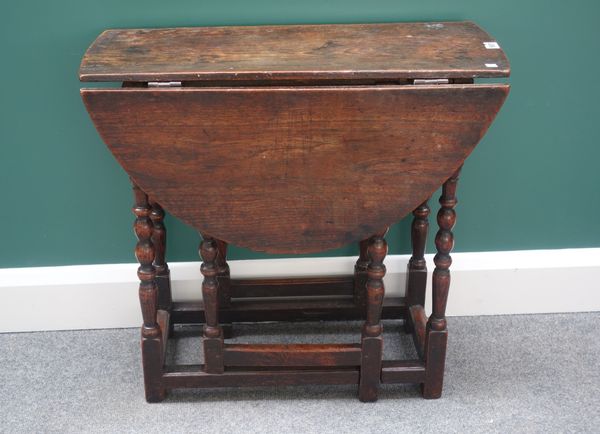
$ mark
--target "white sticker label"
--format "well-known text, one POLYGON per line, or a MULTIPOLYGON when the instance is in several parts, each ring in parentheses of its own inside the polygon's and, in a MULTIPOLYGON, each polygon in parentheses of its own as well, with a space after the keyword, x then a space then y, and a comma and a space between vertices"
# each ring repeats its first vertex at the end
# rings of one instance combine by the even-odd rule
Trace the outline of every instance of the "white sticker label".
POLYGON ((483 42, 484 45, 486 49, 500 49, 500 47, 498 43, 494 41, 492 42, 483 42))
POLYGON ((494 63, 487 63, 484 65, 488 68, 498 68, 498 65, 494 63))

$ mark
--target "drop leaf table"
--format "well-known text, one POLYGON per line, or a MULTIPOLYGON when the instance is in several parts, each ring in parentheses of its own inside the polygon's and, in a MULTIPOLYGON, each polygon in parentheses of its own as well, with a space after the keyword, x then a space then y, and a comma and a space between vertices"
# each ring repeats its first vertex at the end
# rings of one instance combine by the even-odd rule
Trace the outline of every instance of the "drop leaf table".
POLYGON ((143 317, 141 337, 146 398, 149 402, 163 401, 169 389, 189 387, 223 387, 312 384, 357 384, 360 401, 376 401, 381 383, 419 383, 425 398, 441 397, 447 339, 445 311, 449 287, 457 184, 460 168, 489 127, 509 92, 508 83, 474 83, 477 78, 509 77, 509 64, 497 41, 472 22, 366 24, 143 29, 107 30, 87 49, 80 68, 80 81, 122 83, 119 87, 83 88, 80 93, 97 131, 133 182, 140 301, 143 317), (229 243, 268 253, 299 254, 323 251, 356 242, 361 251, 353 271, 346 276, 264 279, 231 278, 226 255, 229 243), (363 320, 360 342, 353 344, 231 344, 226 339, 232 323, 250 321, 363 320), (165 257, 166 233, 163 221, 165 210, 199 231, 203 303, 172 301, 169 270, 165 257), (412 256, 408 265, 405 297, 384 297, 384 284, 387 228, 412 211, 412 256), (165 361, 166 346, 174 324, 203 324, 204 364, 170 366, 165 361), (404 319, 406 331, 412 334, 419 358, 412 360, 382 360, 382 319, 404 319), (432 311, 429 317, 423 312, 427 273, 424 255, 430 209, 427 200, 442 185, 432 284, 432 311))

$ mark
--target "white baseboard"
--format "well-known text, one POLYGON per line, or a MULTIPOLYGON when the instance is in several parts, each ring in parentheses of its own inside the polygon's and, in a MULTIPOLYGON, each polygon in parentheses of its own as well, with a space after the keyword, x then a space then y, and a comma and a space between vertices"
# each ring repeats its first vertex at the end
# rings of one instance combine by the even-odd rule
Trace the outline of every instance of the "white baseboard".
MULTIPOLYGON (((452 279, 447 314, 453 316, 600 311, 600 248, 574 249, 513 251, 453 254, 452 279)), ((0 332, 137 327, 141 322, 137 291, 136 263, 71 266, 0 269, 0 297, 5 308, 0 318, 0 332)), ((347 274, 352 273, 355 257, 332 257, 328 258, 303 258, 230 261, 232 275, 236 277, 267 277, 347 274)), ((174 300, 200 300, 200 275, 198 262, 170 263, 174 300)), ((387 274, 385 278, 386 294, 403 295, 408 255, 391 255, 386 258, 387 274)), ((430 272, 433 268, 431 255, 427 256, 430 272)))

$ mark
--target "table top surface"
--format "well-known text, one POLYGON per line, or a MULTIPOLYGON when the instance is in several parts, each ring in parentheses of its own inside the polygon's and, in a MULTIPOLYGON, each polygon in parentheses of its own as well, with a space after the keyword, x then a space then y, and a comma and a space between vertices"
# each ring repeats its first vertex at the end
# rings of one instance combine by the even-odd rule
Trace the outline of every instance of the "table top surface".
POLYGON ((147 194, 161 204, 167 212, 202 232, 241 247, 272 253, 299 254, 323 251, 365 239, 398 221, 430 196, 452 175, 474 148, 491 123, 510 90, 507 84, 387 85, 365 86, 272 86, 82 89, 83 100, 99 133, 124 169, 147 194))
POLYGON ((308 25, 142 29, 119 29, 104 31, 88 49, 82 61, 78 77, 83 81, 205 81, 258 80, 267 81, 288 80, 309 83, 316 80, 394 80, 424 78, 452 78, 507 77, 511 73, 508 60, 494 38, 472 22, 411 23, 308 25))

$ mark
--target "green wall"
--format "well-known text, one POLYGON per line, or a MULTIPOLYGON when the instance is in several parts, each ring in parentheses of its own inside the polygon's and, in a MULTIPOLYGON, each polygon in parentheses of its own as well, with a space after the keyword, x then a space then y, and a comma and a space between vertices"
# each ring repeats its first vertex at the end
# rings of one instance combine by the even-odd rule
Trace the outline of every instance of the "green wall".
MULTIPOLYGON (((600 55, 600 2, 595 0, 567 2, 507 0, 499 1, 437 0, 419 1, 309 0, 289 2, 281 0, 243 1, 157 1, 20 0, 4 3, 0 9, 0 79, 0 184, 2 189, 0 267, 129 262, 134 261, 131 204, 128 179, 99 139, 80 100, 77 72, 82 54, 95 37, 106 28, 218 25, 370 22, 438 20, 475 20, 500 42, 512 63, 512 93, 492 128, 467 162, 462 175, 459 197, 456 251, 479 251, 600 246, 600 144, 598 130, 600 119, 600 55)), ((170 260, 195 260, 198 239, 194 232, 175 220, 168 219, 170 260)), ((405 236, 409 222, 405 220, 391 231, 390 248, 392 253, 408 252, 408 241, 405 236)), ((234 259, 264 256, 234 248, 231 255, 234 259)), ((343 255, 355 253, 353 246, 324 254, 343 255)))

